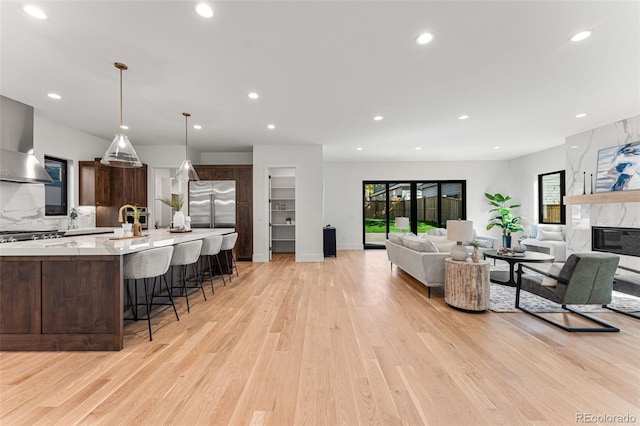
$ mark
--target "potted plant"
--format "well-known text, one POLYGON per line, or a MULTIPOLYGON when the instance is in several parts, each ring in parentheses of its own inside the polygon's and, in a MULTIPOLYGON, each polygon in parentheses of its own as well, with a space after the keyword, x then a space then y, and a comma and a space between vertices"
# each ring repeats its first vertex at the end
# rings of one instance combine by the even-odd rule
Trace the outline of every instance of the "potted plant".
POLYGON ((75 207, 70 209, 69 216, 69 223, 68 227, 69 229, 73 229, 77 227, 77 225, 76 221, 78 217, 78 212, 76 208, 75 207))
POLYGON ((511 210, 521 206, 518 204, 507 205, 511 197, 502 195, 501 193, 491 194, 485 193, 485 197, 489 200, 489 204, 493 207, 489 212, 496 212, 497 215, 489 221, 486 229, 489 230, 496 226, 502 228, 502 244, 504 248, 510 248, 511 244, 511 234, 514 232, 523 232, 525 228, 517 222, 523 217, 512 215, 511 210))
POLYGON ((292 219, 289 217, 288 216, 285 220, 286 224, 291 224, 292 219))
POLYGON ((171 198, 159 198, 157 199, 166 205, 171 206, 173 213, 173 219, 172 228, 185 228, 185 219, 184 214, 181 210, 184 202, 184 194, 172 194, 171 198))
POLYGON ((132 227, 133 235, 134 236, 142 236, 142 226, 139 220, 140 218, 141 212, 136 203, 133 207, 133 212, 134 222, 132 227))

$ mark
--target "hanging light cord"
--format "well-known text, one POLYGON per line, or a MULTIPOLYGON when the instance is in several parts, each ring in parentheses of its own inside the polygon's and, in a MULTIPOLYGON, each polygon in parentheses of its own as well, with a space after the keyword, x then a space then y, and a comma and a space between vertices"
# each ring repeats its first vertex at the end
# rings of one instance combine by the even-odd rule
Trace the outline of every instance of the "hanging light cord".
POLYGON ((123 75, 123 71, 128 69, 127 65, 124 64, 119 62, 114 62, 114 66, 120 70, 120 132, 119 132, 122 136, 123 132, 123 75))
POLYGON ((189 159, 188 158, 188 118, 190 115, 191 114, 187 112, 183 112, 183 114, 185 117, 185 160, 189 159))

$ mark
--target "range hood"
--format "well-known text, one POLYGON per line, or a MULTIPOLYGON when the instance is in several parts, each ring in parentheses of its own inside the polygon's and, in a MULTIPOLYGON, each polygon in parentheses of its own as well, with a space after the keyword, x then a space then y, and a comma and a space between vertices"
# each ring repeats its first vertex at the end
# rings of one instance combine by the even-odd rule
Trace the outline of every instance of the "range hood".
POLYGON ((54 181, 32 153, 33 145, 34 108, 22 103, 0 95, 0 106, 1 128, 0 139, 0 180, 23 183, 50 183, 54 181))

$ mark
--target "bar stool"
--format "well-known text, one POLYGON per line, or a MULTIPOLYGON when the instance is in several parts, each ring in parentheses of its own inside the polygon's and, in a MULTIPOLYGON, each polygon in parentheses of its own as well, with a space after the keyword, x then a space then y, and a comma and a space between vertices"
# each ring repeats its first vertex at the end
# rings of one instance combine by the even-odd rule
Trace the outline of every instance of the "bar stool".
MULTIPOLYGON (((219 255, 221 248, 223 240, 223 236, 212 236, 204 239, 200 255, 205 257, 208 267, 212 292, 214 293, 213 277, 213 273, 211 263, 211 256, 215 256, 223 283, 226 287, 226 283, 220 262, 219 255)), ((205 277, 206 271, 203 264, 202 278, 204 281, 205 277)))
POLYGON ((179 320, 178 314, 164 274, 168 271, 174 250, 172 246, 163 247, 125 255, 123 261, 123 277, 125 280, 127 294, 132 313, 132 318, 123 318, 129 320, 147 319, 148 323, 150 342, 152 339, 151 316, 150 314, 151 306, 158 306, 163 305, 172 306, 177 320, 179 320), (155 285, 157 277, 161 277, 164 280, 169 299, 169 303, 155 303, 153 300, 153 294, 155 290, 155 285), (144 289, 145 303, 138 303, 138 285, 140 278, 144 284, 144 289), (130 288, 126 280, 133 280, 135 291, 135 304, 131 299, 131 295, 130 288), (146 318, 138 318, 137 306, 146 306, 146 318), (149 293, 148 280, 154 277, 153 287, 149 293), (149 299, 150 294, 152 298, 150 303, 149 299))
POLYGON ((224 251, 226 263, 229 273, 229 277, 230 283, 234 268, 238 277, 239 276, 232 249, 236 246, 235 245, 238 237, 238 233, 231 233, 223 236, 221 251, 224 251), (228 253, 230 252, 231 263, 229 262, 228 253))
POLYGON ((172 268, 171 278, 172 282, 171 289, 174 290, 173 281, 173 266, 180 266, 180 273, 182 284, 181 288, 183 290, 187 305, 187 311, 190 312, 190 308, 188 294, 188 289, 193 288, 197 288, 201 289, 206 302, 206 296, 202 284, 197 266, 197 262, 199 258, 203 241, 199 240, 175 244, 174 249, 170 264, 172 268), (196 278, 196 285, 187 286, 187 268, 190 264, 193 268, 196 278))

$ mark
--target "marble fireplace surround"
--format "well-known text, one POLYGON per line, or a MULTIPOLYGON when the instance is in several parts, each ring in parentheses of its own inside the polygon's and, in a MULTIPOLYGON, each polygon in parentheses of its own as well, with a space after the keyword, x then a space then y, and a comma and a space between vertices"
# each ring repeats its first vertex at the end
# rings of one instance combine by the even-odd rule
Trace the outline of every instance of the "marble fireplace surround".
MULTIPOLYGON (((583 195, 583 172, 587 175, 586 194, 590 193, 590 184, 588 180, 592 173, 595 177, 596 171, 598 150, 622 145, 640 140, 640 115, 619 121, 569 137, 565 138, 566 162, 566 181, 567 195, 583 195)), ((567 206, 567 247, 568 253, 591 251, 591 238, 592 226, 629 228, 640 228, 640 202, 622 202, 608 203, 592 204, 573 204, 567 206)), ((640 270, 640 257, 621 255, 620 265, 640 270)))

